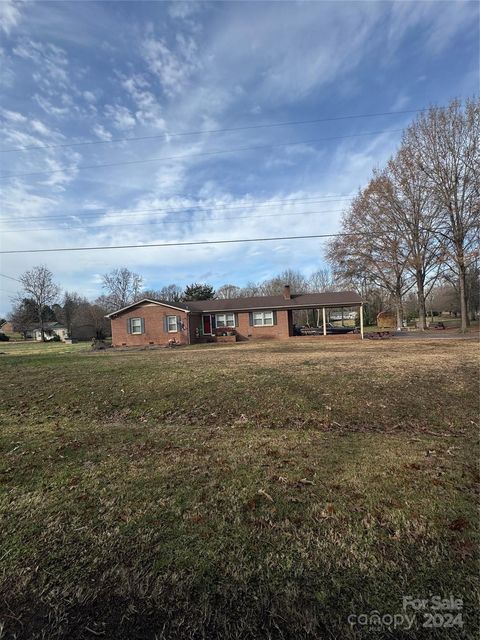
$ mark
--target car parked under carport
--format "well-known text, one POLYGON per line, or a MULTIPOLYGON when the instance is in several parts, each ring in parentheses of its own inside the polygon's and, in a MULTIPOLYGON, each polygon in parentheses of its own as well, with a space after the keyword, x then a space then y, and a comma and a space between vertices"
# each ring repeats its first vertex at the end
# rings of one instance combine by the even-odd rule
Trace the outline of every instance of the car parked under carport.
POLYGON ((300 326, 302 327, 295 326, 295 335, 302 336, 308 336, 317 335, 321 336, 325 335, 336 335, 353 333, 357 333, 358 331, 357 327, 337 326, 330 323, 325 323, 326 330, 324 334, 323 326, 309 327, 311 326, 300 326))

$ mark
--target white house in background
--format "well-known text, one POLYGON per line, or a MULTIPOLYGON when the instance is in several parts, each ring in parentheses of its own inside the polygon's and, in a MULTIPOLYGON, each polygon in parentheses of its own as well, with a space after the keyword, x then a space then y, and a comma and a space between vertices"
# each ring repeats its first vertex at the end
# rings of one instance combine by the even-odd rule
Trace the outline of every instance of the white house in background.
POLYGON ((357 312, 355 311, 345 311, 342 316, 342 312, 330 312, 329 317, 330 321, 351 320, 355 320, 357 316, 357 312))
MULTIPOLYGON (((56 322, 44 322, 44 328, 45 340, 49 341, 53 340, 57 335, 63 343, 68 336, 67 328, 60 323, 56 322)), ((32 336, 34 340, 38 341, 42 341, 42 333, 40 327, 35 327, 32 331, 32 336)))

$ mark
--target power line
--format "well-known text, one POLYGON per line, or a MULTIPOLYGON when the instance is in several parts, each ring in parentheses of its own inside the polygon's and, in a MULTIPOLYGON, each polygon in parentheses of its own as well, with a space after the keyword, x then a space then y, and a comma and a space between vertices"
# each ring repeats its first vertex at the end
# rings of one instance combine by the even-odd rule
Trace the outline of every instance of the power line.
MULTIPOLYGON (((325 141, 344 139, 350 138, 401 132, 404 129, 395 129, 370 132, 312 139, 267 145, 261 145, 249 147, 242 147, 204 152, 200 152, 155 158, 126 161, 111 163, 104 163, 92 165, 82 165, 73 167, 74 171, 122 166, 128 166, 168 160, 183 159, 205 156, 212 156, 247 151, 252 151, 275 148, 305 144, 312 144, 325 141)), ((48 175, 63 173, 68 170, 68 168, 37 172, 32 172, 20 174, 10 174, 0 175, 0 180, 48 175)))
POLYGON ((72 252, 102 250, 167 247, 186 246, 213 245, 224 244, 276 241, 325 238, 351 236, 368 235, 370 234, 352 233, 333 233, 331 234, 315 234, 295 236, 272 237, 262 238, 239 239, 223 240, 201 241, 194 241, 163 243, 119 245, 108 245, 85 247, 69 247, 45 249, 37 249, 15 250, 0 251, 0 255, 11 254, 67 252, 72 251, 72 252))
POLYGON ((165 132, 161 134, 146 136, 141 136, 122 138, 114 138, 107 140, 95 140, 56 144, 7 148, 8 149, 0 149, 0 153, 6 153, 20 151, 38 150, 62 148, 77 146, 98 145, 112 144, 116 143, 151 140, 155 139, 207 134, 218 133, 231 132, 288 126, 293 126, 356 119, 386 116, 393 115, 402 115, 429 111, 426 108, 418 109, 359 114, 305 120, 289 121, 232 127, 181 132, 165 132))
POLYGON ((0 272, 0 276, 17 282, 22 282, 19 279, 12 277, 8 275, 2 274, 0 272))
MULTIPOLYGON (((153 225, 199 223, 205 224, 211 222, 217 223, 230 220, 258 219, 262 218, 290 216, 307 215, 311 214, 315 215, 327 213, 341 213, 344 209, 337 209, 333 210, 315 211, 293 212, 269 214, 265 214, 254 216, 240 216, 220 218, 200 219, 157 220, 140 223, 107 224, 103 225, 78 226, 35 228, 34 231, 53 231, 86 230, 94 230, 108 228, 108 229, 129 226, 146 226, 153 225)), ((33 230, 26 228, 17 229, 2 231, 2 233, 15 233, 33 230)))
POLYGON ((36 216, 8 217, 0 218, 0 221, 38 220, 63 219, 70 217, 94 217, 100 215, 110 216, 115 215, 119 217, 141 215, 151 212, 167 213, 188 212, 192 211, 205 212, 254 208, 267 208, 276 206, 283 204, 315 204, 322 203, 325 199, 328 202, 334 202, 351 199, 355 196, 340 195, 342 196, 330 196, 290 199, 253 203, 247 203, 243 205, 231 205, 211 206, 205 205, 176 208, 154 208, 112 211, 104 210, 99 210, 50 216, 36 216))

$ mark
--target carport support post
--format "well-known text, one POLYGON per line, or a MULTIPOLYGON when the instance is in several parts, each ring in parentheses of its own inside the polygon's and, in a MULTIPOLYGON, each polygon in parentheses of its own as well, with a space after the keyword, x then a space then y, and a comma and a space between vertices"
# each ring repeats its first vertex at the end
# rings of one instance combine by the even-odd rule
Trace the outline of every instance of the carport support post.
POLYGON ((325 336, 327 335, 326 320, 326 311, 325 307, 322 307, 322 311, 323 329, 323 335, 325 336))
POLYGON ((363 310, 363 304, 361 304, 360 307, 359 311, 360 321, 360 328, 361 338, 363 341, 364 337, 364 329, 363 310))

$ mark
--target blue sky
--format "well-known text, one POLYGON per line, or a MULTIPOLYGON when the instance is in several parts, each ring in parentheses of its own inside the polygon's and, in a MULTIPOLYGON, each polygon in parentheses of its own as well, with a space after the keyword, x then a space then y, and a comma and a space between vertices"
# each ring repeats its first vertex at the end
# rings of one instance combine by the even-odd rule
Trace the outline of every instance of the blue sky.
MULTIPOLYGON (((1 153, 2 175, 53 172, 1 180, 0 244, 3 250, 277 236, 335 232, 347 200, 396 149, 403 128, 413 116, 402 114, 177 137, 176 133, 422 108, 432 104, 444 105, 452 98, 479 95, 479 4, 475 2, 379 2, 183 3, 5 2, 0 3, 1 149, 57 144, 56 148, 1 153), (155 135, 149 140, 70 146, 57 145, 155 135), (83 166, 153 159, 157 161, 90 169, 83 166), (209 155, 242 147, 266 147, 209 155)), ((93 297, 101 293, 100 274, 124 265, 143 274, 148 289, 203 280, 218 285, 264 279, 288 267, 309 273, 324 265, 324 244, 317 240, 228 245, 0 256, 0 272, 13 276, 38 263, 49 265, 63 287, 93 297)), ((0 277, 0 315, 7 313, 16 282, 0 277)))

